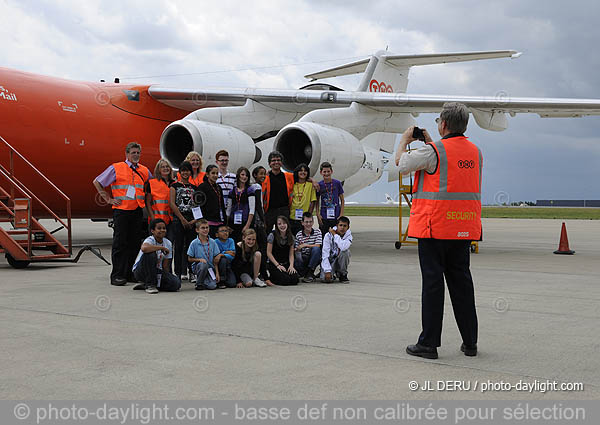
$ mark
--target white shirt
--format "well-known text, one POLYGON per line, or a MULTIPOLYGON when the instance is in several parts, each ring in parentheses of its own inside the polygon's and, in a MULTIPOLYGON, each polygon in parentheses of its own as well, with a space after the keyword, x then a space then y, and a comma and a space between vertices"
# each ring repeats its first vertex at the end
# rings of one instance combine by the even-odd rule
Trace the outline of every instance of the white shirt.
MULTIPOLYGON (((161 246, 166 248, 170 251, 166 256, 162 250, 156 251, 157 257, 157 268, 162 270, 164 258, 171 259, 172 257, 172 244, 167 238, 163 238, 162 243, 158 243, 152 235, 143 240, 143 244, 147 244, 157 246, 161 246)), ((132 269, 134 272, 141 260, 143 253, 140 249, 132 269)))
MULTIPOLYGON (((352 235, 350 230, 348 229, 342 238, 338 233, 334 236, 329 232, 327 232, 323 240, 322 251, 322 257, 321 268, 325 274, 332 271, 331 260, 338 256, 340 252, 349 250, 352 243, 352 235)), ((336 230, 337 226, 332 229, 336 230)))
POLYGON ((429 173, 434 173, 436 170, 438 161, 436 152, 431 145, 428 144, 418 149, 403 153, 399 160, 398 167, 400 174, 407 174, 419 170, 424 170, 429 173))

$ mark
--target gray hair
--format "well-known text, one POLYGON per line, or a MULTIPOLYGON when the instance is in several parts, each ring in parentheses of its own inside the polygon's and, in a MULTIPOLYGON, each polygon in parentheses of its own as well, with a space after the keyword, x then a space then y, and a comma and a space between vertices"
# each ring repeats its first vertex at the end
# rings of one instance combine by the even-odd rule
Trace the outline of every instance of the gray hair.
POLYGON ((135 142, 131 142, 127 144, 126 149, 125 148, 126 153, 129 153, 131 149, 137 148, 138 149, 141 151, 141 146, 139 143, 135 142))
POLYGON ((452 133, 464 133, 467 128, 469 117, 469 110, 464 104, 456 102, 448 102, 443 105, 443 108, 440 114, 440 119, 446 122, 448 130, 452 133))

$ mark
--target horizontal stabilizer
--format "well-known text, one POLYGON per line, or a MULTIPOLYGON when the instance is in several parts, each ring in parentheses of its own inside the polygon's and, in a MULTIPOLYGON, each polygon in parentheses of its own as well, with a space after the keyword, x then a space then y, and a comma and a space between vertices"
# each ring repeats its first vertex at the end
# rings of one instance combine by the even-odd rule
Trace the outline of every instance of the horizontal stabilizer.
MULTIPOLYGON (((521 53, 514 50, 500 50, 498 51, 489 51, 467 52, 436 54, 406 55, 389 55, 383 54, 379 57, 395 67, 404 67, 470 61, 510 57, 515 58, 519 57, 521 53)), ((306 75, 305 78, 313 81, 319 79, 355 74, 364 72, 368 65, 370 58, 365 59, 306 75)))

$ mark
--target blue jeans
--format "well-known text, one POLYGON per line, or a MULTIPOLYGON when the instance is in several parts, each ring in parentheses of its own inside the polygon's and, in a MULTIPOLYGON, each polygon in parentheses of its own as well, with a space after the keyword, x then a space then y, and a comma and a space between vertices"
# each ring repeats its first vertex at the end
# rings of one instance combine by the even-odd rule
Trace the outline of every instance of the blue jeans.
POLYGON ((231 266, 234 258, 229 258, 223 255, 219 263, 219 271, 221 280, 226 286, 231 288, 236 287, 236 279, 231 266))
POLYGON ((300 275, 305 275, 308 270, 314 271, 316 267, 320 264, 321 260, 321 247, 311 247, 309 255, 302 255, 302 251, 295 252, 295 261, 294 265, 300 275))
POLYGON ((192 265, 192 269, 193 273, 197 276, 197 281, 196 286, 203 286, 207 289, 217 289, 217 281, 210 276, 208 268, 213 268, 212 263, 209 267, 209 264, 204 262, 194 262, 192 265))

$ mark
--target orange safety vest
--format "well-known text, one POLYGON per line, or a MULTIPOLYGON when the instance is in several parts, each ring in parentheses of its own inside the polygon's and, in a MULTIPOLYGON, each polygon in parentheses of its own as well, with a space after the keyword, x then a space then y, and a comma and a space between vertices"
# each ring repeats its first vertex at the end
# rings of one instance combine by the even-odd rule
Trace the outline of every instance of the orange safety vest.
POLYGON ((167 225, 172 221, 171 214, 171 209, 169 204, 170 200, 170 188, 164 181, 154 178, 149 180, 150 189, 150 193, 152 197, 152 204, 151 206, 155 219, 159 218, 164 220, 167 225))
POLYGON ((144 183, 148 180, 149 174, 149 170, 144 166, 138 163, 137 174, 126 162, 112 163, 116 176, 116 180, 110 185, 113 198, 121 200, 121 204, 117 206, 113 204, 113 209, 133 210, 139 207, 144 209, 145 205, 144 183), (131 186, 135 187, 135 198, 127 198, 127 189, 131 186))
MULTIPOLYGON (((270 196, 270 177, 268 172, 265 179, 262 185, 263 209, 265 213, 268 209, 270 196)), ((294 182, 294 177, 293 173, 283 172, 285 177, 288 195, 288 200, 293 190, 294 182)))
MULTIPOLYGON (((190 177, 188 181, 195 186, 198 186, 204 182, 205 172, 200 171, 196 177, 197 178, 190 177)), ((178 171, 177 174, 177 182, 182 182, 180 173, 178 171)))
POLYGON ((416 171, 408 229, 408 237, 460 240, 479 240, 481 236, 481 186, 482 154, 478 147, 462 136, 458 136, 440 140, 431 144, 438 156, 438 165, 435 172, 430 174, 423 170, 416 171))

